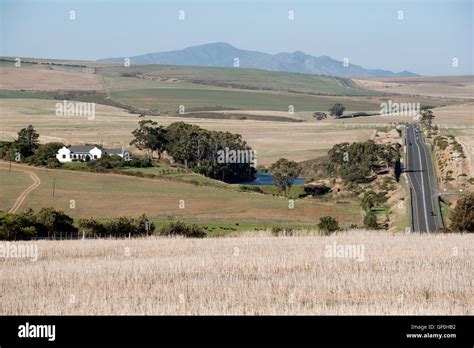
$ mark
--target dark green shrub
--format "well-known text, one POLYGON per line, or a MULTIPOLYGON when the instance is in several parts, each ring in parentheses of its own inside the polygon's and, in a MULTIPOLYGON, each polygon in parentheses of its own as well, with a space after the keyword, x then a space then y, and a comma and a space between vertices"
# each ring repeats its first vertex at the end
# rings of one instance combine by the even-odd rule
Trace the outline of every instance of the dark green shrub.
POLYGON ((340 229, 338 222, 334 217, 328 216, 324 216, 320 218, 318 225, 319 230, 327 234, 329 234, 336 231, 340 229))
POLYGON ((175 221, 177 222, 172 222, 167 225, 163 226, 159 231, 159 235, 164 236, 182 236, 192 238, 202 238, 206 236, 205 230, 195 224, 191 225, 188 225, 180 221, 175 221))
POLYGON ((57 161, 56 157, 58 150, 65 146, 63 143, 57 142, 52 142, 39 146, 35 151, 32 160, 32 164, 37 165, 48 165, 50 162, 50 160, 55 160, 57 161))
POLYGON ((133 157, 131 161, 126 162, 126 166, 140 168, 152 167, 153 165, 151 159, 149 158, 133 157))
POLYGON ((377 222, 376 215, 371 211, 370 211, 365 215, 363 223, 365 228, 370 229, 378 229, 379 227, 378 223, 377 222))
POLYGON ((26 240, 30 239, 35 236, 36 232, 35 226, 34 222, 30 220, 27 216, 16 214, 9 213, 5 212, 0 212, 0 240, 26 240))
POLYGON ((77 228, 73 224, 73 219, 63 212, 53 209, 55 208, 42 208, 39 212, 35 214, 35 218, 37 225, 37 237, 51 237, 55 233, 69 233, 78 232, 77 228))
POLYGON ((60 162, 55 158, 49 158, 46 163, 46 166, 49 168, 57 168, 61 166, 60 162))
POLYGON ((285 226, 281 226, 283 227, 277 226, 279 227, 272 227, 271 231, 272 235, 277 236, 293 236, 294 232, 294 229, 291 227, 285 226))
POLYGON ((264 192, 259 186, 253 185, 239 185, 239 187, 240 191, 245 192, 251 192, 264 193, 264 192))

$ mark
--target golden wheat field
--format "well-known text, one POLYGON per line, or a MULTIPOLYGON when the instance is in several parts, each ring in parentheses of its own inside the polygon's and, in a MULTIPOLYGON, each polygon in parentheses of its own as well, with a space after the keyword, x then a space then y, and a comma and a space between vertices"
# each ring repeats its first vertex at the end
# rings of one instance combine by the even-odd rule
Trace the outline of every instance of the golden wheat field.
POLYGON ((0 263, 0 314, 176 314, 181 315, 202 314, 457 314, 472 315, 474 302, 473 277, 474 236, 457 234, 443 235, 407 235, 378 232, 350 231, 329 236, 273 237, 268 233, 231 238, 185 239, 175 238, 154 238, 123 240, 91 240, 15 242, 36 244, 39 252, 38 260, 7 258, 0 263), (333 253, 343 247, 345 254, 333 253))

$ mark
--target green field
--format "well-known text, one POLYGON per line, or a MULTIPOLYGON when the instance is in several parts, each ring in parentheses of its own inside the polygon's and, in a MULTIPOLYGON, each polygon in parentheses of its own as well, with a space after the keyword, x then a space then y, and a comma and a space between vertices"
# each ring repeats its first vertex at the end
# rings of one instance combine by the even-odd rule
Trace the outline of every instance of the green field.
MULTIPOLYGON (((178 111, 180 105, 184 106, 186 112, 200 110, 213 110, 217 107, 224 109, 261 110, 284 111, 288 112, 290 105, 294 105, 294 112, 305 111, 326 110, 337 101, 327 97, 303 95, 299 94, 264 92, 242 91, 203 89, 191 89, 161 88, 159 89, 139 89, 124 91, 109 91, 111 97, 126 104, 147 108, 154 108, 164 111, 178 111)), ((349 110, 377 110, 381 107, 373 102, 354 100, 348 100, 343 102, 349 110)))
MULTIPOLYGON (((226 109, 288 111, 289 105, 294 105, 295 112, 304 111, 327 110, 332 104, 338 102, 338 98, 329 96, 372 96, 381 94, 365 90, 355 86, 351 80, 323 76, 276 72, 252 69, 228 68, 187 67, 159 65, 141 65, 129 67, 105 67, 97 70, 102 77, 106 88, 112 98, 125 104, 168 112, 177 112, 180 105, 185 105, 185 112, 207 110, 226 109), (134 76, 124 78, 123 74, 147 76, 147 79, 134 76)), ((378 110, 380 107, 376 101, 365 98, 347 98, 344 102, 348 110, 378 110)))
MULTIPOLYGON (((227 87, 257 90, 290 91, 301 93, 350 96, 371 95, 379 95, 380 93, 366 90, 356 86, 350 79, 346 79, 315 75, 281 72, 277 72, 254 69, 238 68, 200 67, 157 65, 139 65, 128 67, 108 67, 98 69, 98 73, 107 78, 110 83, 124 74, 143 74, 159 80, 173 79, 178 80, 165 84, 178 86, 182 83, 218 87, 227 87)), ((157 83, 161 81, 153 81, 132 77, 128 77, 119 79, 121 83, 127 80, 157 83)), ((120 83, 108 86, 115 89, 120 89, 120 83)))

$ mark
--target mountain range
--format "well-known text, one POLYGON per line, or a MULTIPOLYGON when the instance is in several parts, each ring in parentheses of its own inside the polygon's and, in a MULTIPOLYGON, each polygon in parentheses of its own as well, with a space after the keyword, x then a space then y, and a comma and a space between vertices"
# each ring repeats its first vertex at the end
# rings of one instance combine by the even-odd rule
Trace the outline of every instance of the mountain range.
MULTIPOLYGON (((285 52, 274 54, 239 49, 227 43, 217 42, 194 46, 172 51, 151 53, 130 57, 131 64, 157 64, 214 67, 235 67, 236 62, 241 68, 251 68, 276 71, 344 77, 405 77, 418 75, 407 71, 395 72, 379 69, 366 69, 360 66, 351 64, 345 64, 328 56, 322 56, 316 57, 297 51, 291 53, 285 52)), ((126 57, 105 58, 100 61, 123 62, 126 57)))

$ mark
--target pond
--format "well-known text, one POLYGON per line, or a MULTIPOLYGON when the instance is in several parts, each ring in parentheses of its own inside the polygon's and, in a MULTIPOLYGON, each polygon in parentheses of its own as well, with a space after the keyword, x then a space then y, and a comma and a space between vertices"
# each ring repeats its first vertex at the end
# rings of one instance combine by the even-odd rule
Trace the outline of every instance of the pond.
MULTIPOLYGON (((256 175, 256 179, 252 181, 247 181, 238 183, 238 184, 249 185, 273 185, 273 179, 271 174, 263 172, 257 172, 256 175)), ((304 178, 298 178, 293 181, 293 185, 300 185, 304 184, 305 180, 304 178)))

